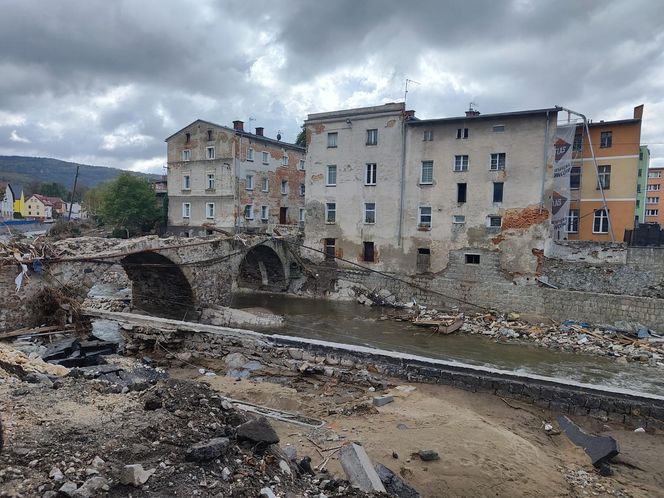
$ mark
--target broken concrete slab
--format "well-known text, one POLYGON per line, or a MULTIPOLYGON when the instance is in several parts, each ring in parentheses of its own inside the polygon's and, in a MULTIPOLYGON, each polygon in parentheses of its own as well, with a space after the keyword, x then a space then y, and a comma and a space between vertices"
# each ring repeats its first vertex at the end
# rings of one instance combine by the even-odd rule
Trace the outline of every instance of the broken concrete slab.
POLYGON ((366 452, 362 446, 355 443, 341 447, 340 454, 340 463, 350 482, 364 491, 369 492, 373 491, 386 493, 386 490, 381 480, 373 467, 369 458, 366 452))
POLYGON ((376 464, 374 468, 389 495, 399 498, 420 498, 420 494, 403 479, 388 468, 381 464, 376 464))
POLYGON ((240 441, 248 441, 254 444, 261 444, 266 447, 271 444, 279 443, 279 438, 276 432, 265 417, 261 417, 261 418, 244 423, 237 428, 237 439, 240 441))
POLYGON ((133 464, 129 465, 125 465, 120 476, 120 482, 125 485, 140 486, 146 483, 151 476, 155 473, 156 469, 145 470, 141 464, 133 464))
POLYGON ((380 407, 385 405, 394 401, 394 397, 390 395, 382 395, 373 398, 373 405, 377 407, 380 407))
POLYGON ((560 426, 571 441, 576 445, 582 447, 591 459, 592 463, 596 468, 600 468, 603 463, 607 463, 620 452, 618 443, 612 436, 595 436, 588 434, 582 430, 567 417, 560 415, 557 419, 560 426))
POLYGON ((220 437, 219 438, 215 438, 195 444, 188 448, 186 452, 185 459, 188 461, 201 462, 212 460, 218 458, 226 453, 230 445, 230 438, 220 437))

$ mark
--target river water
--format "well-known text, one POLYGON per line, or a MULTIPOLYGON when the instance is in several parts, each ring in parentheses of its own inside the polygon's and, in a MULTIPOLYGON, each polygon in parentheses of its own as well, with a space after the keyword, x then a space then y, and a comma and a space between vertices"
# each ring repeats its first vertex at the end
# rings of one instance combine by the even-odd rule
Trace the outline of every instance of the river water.
POLYGON ((664 373, 661 368, 651 367, 635 363, 623 364, 617 362, 614 358, 563 352, 525 344, 502 343, 490 338, 476 335, 456 334, 446 336, 432 335, 430 331, 406 322, 398 322, 378 319, 383 313, 380 309, 370 308, 351 302, 305 299, 279 294, 243 293, 234 295, 232 306, 237 308, 262 307, 285 317, 285 326, 274 333, 366 346, 447 360, 453 360, 511 371, 535 374, 587 383, 664 395, 664 373))

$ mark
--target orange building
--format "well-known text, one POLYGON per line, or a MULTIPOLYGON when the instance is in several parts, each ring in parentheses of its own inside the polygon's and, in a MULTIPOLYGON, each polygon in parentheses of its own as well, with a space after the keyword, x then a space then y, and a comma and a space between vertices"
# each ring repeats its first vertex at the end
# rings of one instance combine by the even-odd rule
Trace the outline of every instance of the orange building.
POLYGON ((659 223, 660 226, 664 227, 664 200, 660 206, 660 197, 664 197, 664 167, 658 168, 649 168, 646 188, 645 203, 645 217, 644 219, 646 223, 659 223))
POLYGON ((568 223, 568 239, 573 240, 588 240, 611 241, 611 230, 615 241, 623 241, 625 230, 634 228, 638 178, 641 128, 641 123, 644 105, 634 107, 633 118, 614 121, 604 121, 589 123, 590 136, 597 165, 596 169, 587 135, 580 125, 575 140, 573 165, 570 180, 572 202, 568 223), (605 210, 602 192, 606 201, 605 210))

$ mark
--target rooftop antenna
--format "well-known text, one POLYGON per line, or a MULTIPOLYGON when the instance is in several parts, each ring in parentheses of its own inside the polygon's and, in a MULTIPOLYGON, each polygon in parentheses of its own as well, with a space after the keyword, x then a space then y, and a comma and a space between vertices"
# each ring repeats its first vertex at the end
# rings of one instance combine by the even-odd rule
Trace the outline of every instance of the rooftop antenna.
POLYGON ((477 103, 471 101, 469 104, 469 111, 475 112, 477 111, 479 106, 478 105, 477 103))
POLYGON ((409 83, 413 83, 418 85, 422 84, 416 81, 407 78, 405 81, 404 103, 406 106, 408 90, 409 83))

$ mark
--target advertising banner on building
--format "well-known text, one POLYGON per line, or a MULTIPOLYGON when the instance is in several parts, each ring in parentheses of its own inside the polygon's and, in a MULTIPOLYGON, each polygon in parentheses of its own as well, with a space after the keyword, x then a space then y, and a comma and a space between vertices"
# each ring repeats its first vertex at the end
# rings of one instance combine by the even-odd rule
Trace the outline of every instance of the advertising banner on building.
POLYGON ((558 125, 554 140, 554 166, 553 164, 554 177, 552 199, 552 222, 554 229, 562 235, 567 232, 567 222, 570 206, 570 178, 573 143, 576 128, 575 124, 558 125))

